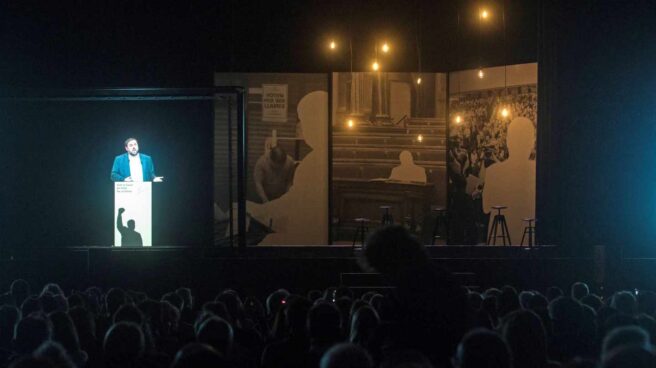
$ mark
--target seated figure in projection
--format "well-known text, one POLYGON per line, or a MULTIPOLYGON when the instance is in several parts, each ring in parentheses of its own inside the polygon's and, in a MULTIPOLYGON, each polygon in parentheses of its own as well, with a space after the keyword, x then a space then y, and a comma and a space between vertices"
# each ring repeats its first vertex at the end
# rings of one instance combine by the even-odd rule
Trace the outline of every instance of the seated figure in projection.
POLYGON ((411 151, 404 150, 399 154, 400 165, 393 168, 389 180, 408 182, 415 182, 426 183, 427 181, 426 173, 424 168, 415 164, 411 151))
POLYGON ((276 146, 264 153, 256 162, 253 175, 256 191, 262 202, 264 203, 278 198, 287 192, 292 185, 296 166, 292 157, 287 154, 285 150, 280 147, 276 146))
POLYGON ((327 244, 327 225, 328 221, 327 206, 328 187, 327 176, 327 145, 322 140, 327 132, 328 116, 328 94, 324 91, 314 91, 304 96, 299 103, 297 109, 300 124, 305 142, 312 150, 300 161, 293 177, 293 183, 287 192, 277 199, 261 204, 247 201, 247 211, 254 219, 263 224, 268 224, 273 232, 265 237, 260 244, 265 245, 316 245, 327 244))
MULTIPOLYGON (((489 212, 492 206, 507 206, 508 208, 502 212, 505 216, 512 242, 519 245, 523 232, 523 225, 522 218, 535 217, 535 196, 536 164, 535 160, 529 160, 534 145, 535 137, 535 130, 531 121, 522 117, 512 120, 508 127, 507 144, 509 157, 504 161, 496 163, 487 168, 483 193, 483 209, 489 212)), ((493 222, 492 218, 496 211, 490 216, 488 235, 493 222)))
POLYGON ((128 181, 141 182, 146 181, 161 182, 163 178, 155 175, 154 165, 151 157, 139 152, 139 147, 137 139, 132 137, 125 140, 124 145, 126 153, 120 155, 115 157, 111 173, 111 180, 115 182, 122 181, 128 181))
POLYGON ((116 226, 121 235, 121 246, 143 246, 143 243, 141 235, 139 232, 135 231, 135 221, 131 219, 127 223, 127 227, 123 225, 122 213, 126 212, 124 208, 119 208, 117 218, 116 226))

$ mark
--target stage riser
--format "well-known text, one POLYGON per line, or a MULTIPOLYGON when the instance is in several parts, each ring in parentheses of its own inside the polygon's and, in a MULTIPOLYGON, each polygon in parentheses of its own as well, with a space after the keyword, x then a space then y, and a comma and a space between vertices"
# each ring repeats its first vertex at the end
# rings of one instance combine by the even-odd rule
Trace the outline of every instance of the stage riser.
MULTIPOLYGON (((154 251, 114 251, 108 249, 87 251, 32 252, 31 257, 17 257, 13 260, 3 260, 0 266, 0 287, 5 291, 12 280, 19 277, 28 279, 37 288, 48 282, 57 282, 68 291, 74 288, 80 289, 95 285, 105 288, 113 286, 146 291, 153 297, 158 297, 165 292, 181 286, 191 286, 202 299, 210 298, 223 288, 236 288, 242 293, 264 297, 273 290, 284 287, 291 291, 304 293, 310 289, 339 285, 341 273, 362 272, 356 259, 345 257, 336 258, 278 257, 251 257, 247 256, 214 258, 204 257, 203 252, 196 250, 154 251)), ((574 281, 581 280, 593 283, 594 272, 590 258, 437 258, 434 262, 455 272, 473 272, 480 287, 500 286, 508 284, 521 288, 544 288, 551 285, 566 287, 574 281)))

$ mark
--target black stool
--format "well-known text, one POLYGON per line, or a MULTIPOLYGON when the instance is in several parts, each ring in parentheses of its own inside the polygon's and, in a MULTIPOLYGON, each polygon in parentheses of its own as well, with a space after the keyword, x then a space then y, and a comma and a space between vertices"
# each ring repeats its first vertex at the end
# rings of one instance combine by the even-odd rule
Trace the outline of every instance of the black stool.
POLYGON ((382 226, 392 225, 394 224, 394 220, 390 210, 391 210, 391 206, 385 206, 387 205, 383 206, 380 206, 380 208, 383 212, 381 223, 382 226))
POLYGON ((416 229, 416 224, 414 220, 413 216, 404 216, 403 226, 408 230, 413 233, 416 229))
POLYGON ((533 218, 525 218, 522 220, 528 224, 525 226, 521 242, 520 244, 523 245, 526 235, 528 235, 528 244, 526 244, 530 247, 533 247, 535 245, 534 241, 535 231, 535 227, 532 223, 537 221, 533 218))
POLYGON ((492 228, 490 230, 487 243, 489 245, 496 245, 497 238, 502 238, 504 247, 506 245, 511 245, 510 236, 505 216, 501 214, 502 209, 507 209, 507 206, 493 206, 492 209, 499 212, 494 216, 492 228), (497 235, 498 231, 498 227, 501 227, 501 235, 497 235), (505 243, 507 239, 507 244, 505 243))
POLYGON ((443 239, 446 241, 448 232, 448 224, 447 211, 445 207, 436 207, 431 210, 435 213, 435 221, 433 229, 431 241, 431 245, 435 245, 435 241, 443 239), (443 228, 444 232, 441 232, 441 228, 443 228))
POLYGON ((360 239, 360 246, 364 246, 367 235, 369 230, 368 228, 368 224, 371 220, 367 218, 356 218, 355 220, 358 224, 354 236, 352 246, 355 250, 356 242, 360 239))

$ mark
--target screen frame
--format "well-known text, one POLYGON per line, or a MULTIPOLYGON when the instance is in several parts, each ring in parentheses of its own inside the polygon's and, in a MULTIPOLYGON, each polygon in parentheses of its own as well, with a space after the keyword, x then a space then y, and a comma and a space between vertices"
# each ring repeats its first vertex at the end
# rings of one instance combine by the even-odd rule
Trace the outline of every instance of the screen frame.
MULTIPOLYGON (((39 88, 17 88, 0 90, 0 101, 4 102, 69 101, 149 101, 184 100, 215 100, 222 95, 232 96, 236 99, 237 119, 237 168, 237 185, 235 194, 231 184, 229 190, 229 199, 232 204, 236 194, 238 218, 236 232, 232 220, 229 223, 229 238, 231 247, 246 247, 246 212, 245 189, 247 170, 247 132, 245 108, 245 97, 246 89, 241 86, 215 86, 211 87, 181 88, 144 88, 138 87, 116 88, 59 89, 39 88)), ((233 151, 232 147, 228 151, 229 172, 231 176, 234 169, 233 164, 233 151)), ((229 119, 228 133, 230 142, 232 142, 232 120, 229 119)), ((235 217, 231 206, 230 206, 230 218, 235 217)))

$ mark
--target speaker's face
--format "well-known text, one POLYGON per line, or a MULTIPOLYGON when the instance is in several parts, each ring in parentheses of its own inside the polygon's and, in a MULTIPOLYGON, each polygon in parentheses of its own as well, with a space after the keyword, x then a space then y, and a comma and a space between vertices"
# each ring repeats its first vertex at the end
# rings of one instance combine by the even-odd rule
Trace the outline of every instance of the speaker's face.
POLYGON ((133 156, 138 154, 139 150, 138 142, 136 140, 132 140, 128 142, 128 143, 125 147, 126 151, 131 155, 133 155, 133 156))

